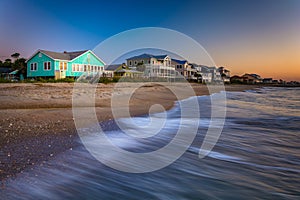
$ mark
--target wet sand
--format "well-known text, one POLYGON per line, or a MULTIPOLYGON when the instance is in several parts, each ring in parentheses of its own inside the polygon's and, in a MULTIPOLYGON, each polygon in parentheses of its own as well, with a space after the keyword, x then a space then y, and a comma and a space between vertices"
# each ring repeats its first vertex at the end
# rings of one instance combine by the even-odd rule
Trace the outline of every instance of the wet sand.
MULTIPOLYGON (((33 167, 34 165, 41 164, 58 154, 66 150, 74 148, 78 143, 78 137, 74 123, 72 111, 72 96, 74 84, 70 83, 50 83, 20 84, 16 83, 14 84, 0 84, 0 180, 4 180, 33 167)), ((136 116, 148 113, 151 106, 155 104, 161 104, 165 109, 169 109, 174 105, 174 101, 189 97, 192 94, 188 92, 186 86, 178 84, 171 84, 169 88, 175 88, 180 95, 176 97, 171 90, 161 85, 155 84, 148 84, 143 86, 137 83, 124 83, 120 88, 115 89, 115 84, 99 84, 95 94, 95 108, 97 115, 99 121, 106 121, 114 118, 111 111, 111 98, 113 91, 118 94, 118 103, 113 107, 122 111, 129 106, 125 99, 130 96, 129 108, 131 116, 136 116), (139 87, 131 97, 130 92, 134 87, 139 87)), ((195 84, 191 84, 196 95, 206 95, 224 90, 222 86, 214 86, 210 93, 205 85, 195 84)), ((259 87, 254 85, 226 85, 226 91, 241 91, 253 89, 259 87)), ((158 107, 151 112, 158 112, 163 110, 158 107)), ((89 92, 83 87, 82 96, 89 92)), ((83 109, 88 105, 82 104, 83 109)))

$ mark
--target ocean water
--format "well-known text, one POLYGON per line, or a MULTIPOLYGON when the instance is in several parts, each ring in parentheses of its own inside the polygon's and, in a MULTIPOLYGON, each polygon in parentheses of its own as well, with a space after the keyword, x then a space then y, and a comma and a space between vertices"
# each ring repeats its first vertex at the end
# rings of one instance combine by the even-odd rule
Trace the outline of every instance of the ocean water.
MULTIPOLYGON (((227 100, 227 113, 224 127, 221 136, 212 151, 204 158, 200 159, 198 154, 207 129, 210 123, 210 96, 196 97, 201 109, 200 119, 187 119, 191 120, 199 120, 198 132, 192 144, 180 158, 165 168, 153 172, 136 174, 123 172, 110 168, 99 162, 79 143, 77 147, 62 153, 46 163, 41 164, 8 181, 6 186, 1 188, 0 199, 173 199, 300 199, 300 88, 273 88, 269 87, 247 92, 226 92, 227 100)), ((163 147, 175 136, 179 124, 181 111, 179 102, 175 107, 163 115, 168 117, 163 129, 160 133, 148 139, 133 139, 123 133, 116 125, 114 121, 105 122, 101 125, 114 144, 128 151, 139 153, 154 151, 163 147)), ((149 122, 149 116, 141 116, 134 119, 139 126, 149 122)), ((153 123, 159 123, 162 113, 152 115, 153 123)), ((105 153, 108 157, 113 155, 108 149, 105 153)), ((120 119, 120 123, 126 123, 126 119, 120 119)), ((188 105, 188 100, 185 108, 193 110, 188 105)), ((142 163, 131 163, 136 166, 142 163)), ((90 141, 93 142, 93 136, 86 136, 91 137, 90 141)), ((148 129, 144 131, 152 131, 148 129)))

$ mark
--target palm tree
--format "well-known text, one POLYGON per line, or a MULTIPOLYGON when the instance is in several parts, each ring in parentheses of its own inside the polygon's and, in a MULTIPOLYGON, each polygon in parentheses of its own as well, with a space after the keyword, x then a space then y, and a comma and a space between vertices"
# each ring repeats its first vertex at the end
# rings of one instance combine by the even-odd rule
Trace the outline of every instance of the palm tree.
POLYGON ((12 58, 17 59, 19 58, 20 54, 21 53, 15 53, 11 55, 12 58))
POLYGON ((12 60, 8 58, 9 59, 5 59, 6 64, 7 63, 11 63, 12 60))

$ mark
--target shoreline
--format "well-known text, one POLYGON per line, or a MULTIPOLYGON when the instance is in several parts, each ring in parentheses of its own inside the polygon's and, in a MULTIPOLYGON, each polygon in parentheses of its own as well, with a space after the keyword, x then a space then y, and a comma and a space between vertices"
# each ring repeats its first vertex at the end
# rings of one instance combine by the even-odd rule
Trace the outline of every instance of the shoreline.
MULTIPOLYGON (((73 120, 71 98, 72 94, 73 84, 60 83, 50 84, 9 84, 9 87, 5 87, 0 83, 0 94, 2 98, 0 100, 0 128, 2 133, 0 137, 0 179, 2 183, 6 180, 32 167, 48 160, 60 153, 72 148, 77 145, 79 140, 73 120)), ((131 116, 138 116, 148 114, 150 107, 154 104, 160 104, 167 110, 171 109, 174 105, 175 101, 180 100, 170 90, 156 84, 137 89, 130 100, 130 112, 131 116)), ((113 119, 110 104, 110 98, 115 84, 111 84, 105 85, 101 84, 96 93, 97 100, 95 107, 99 123, 113 119)), ((260 88, 263 86, 251 85, 225 85, 225 90, 239 92, 260 88)), ((206 85, 191 84, 195 92, 195 96, 210 95, 206 85)), ((127 83, 123 92, 121 90, 120 103, 116 108, 121 110, 127 105, 122 102, 122 98, 127 96, 129 91, 134 85, 134 83, 127 83)), ((213 93, 220 92, 222 87, 215 86, 213 93)), ((183 87, 178 89, 184 93, 185 88, 183 87)), ((159 112, 163 110, 155 110, 152 112, 159 112)), ((191 97, 182 95, 184 97, 191 97)))

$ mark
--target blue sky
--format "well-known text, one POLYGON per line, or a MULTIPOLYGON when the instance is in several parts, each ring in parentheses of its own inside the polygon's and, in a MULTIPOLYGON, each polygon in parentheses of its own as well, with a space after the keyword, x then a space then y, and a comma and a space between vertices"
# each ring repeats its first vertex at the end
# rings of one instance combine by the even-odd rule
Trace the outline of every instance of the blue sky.
POLYGON ((195 39, 210 53, 218 65, 232 67, 234 72, 239 73, 246 72, 246 69, 252 68, 256 70, 264 67, 268 69, 277 63, 286 64, 286 60, 279 60, 275 64, 270 61, 282 54, 285 58, 289 56, 295 61, 291 64, 295 69, 294 74, 298 72, 296 66, 300 67, 300 62, 296 57, 299 49, 300 17, 300 1, 294 0, 251 0, 197 1, 161 1, 157 0, 145 1, 64 1, 48 1, 38 0, 34 1, 18 0, 0 0, 0 59, 3 60, 14 52, 19 52, 23 57, 28 57, 38 49, 44 49, 56 51, 92 49, 103 40, 118 33, 129 29, 143 27, 163 27, 179 31, 195 39), (286 52, 292 52, 286 56, 286 52))

